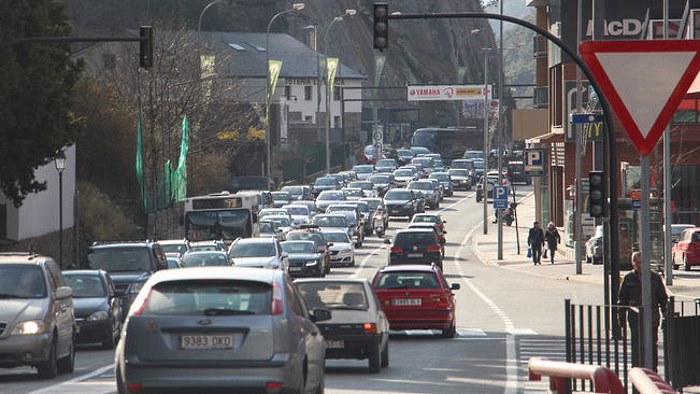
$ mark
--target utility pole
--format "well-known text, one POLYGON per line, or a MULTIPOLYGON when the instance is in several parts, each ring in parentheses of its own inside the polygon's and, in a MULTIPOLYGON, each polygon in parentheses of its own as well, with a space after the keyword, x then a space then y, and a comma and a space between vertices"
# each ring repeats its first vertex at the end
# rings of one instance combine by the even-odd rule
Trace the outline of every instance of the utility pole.
MULTIPOLYGON (((503 59, 503 21, 499 20, 499 53, 498 76, 498 97, 499 101, 497 127, 497 151, 498 187, 503 185, 502 163, 503 143, 503 130, 504 126, 503 117, 504 113, 503 109, 505 104, 503 94, 503 70, 504 66, 503 59)), ((503 222, 500 208, 496 208, 497 226, 497 238, 498 242, 497 259, 502 261, 503 257, 503 222)), ((500 14, 503 15, 503 6, 504 0, 500 0, 500 14)))
MULTIPOLYGON (((576 207, 574 220, 575 228, 574 226, 575 270, 577 275, 582 274, 583 244, 583 238, 582 213, 583 209, 582 186, 582 148, 583 143, 582 128, 581 124, 569 124, 569 127, 574 127, 575 139, 575 177, 576 181, 575 190, 575 199, 576 207)), ((582 113, 582 93, 581 70, 577 66, 576 71, 576 109, 577 113, 582 113)), ((582 42, 582 0, 577 0, 577 42, 582 42)))
POLYGON ((489 52, 487 48, 482 49, 484 56, 484 115, 483 146, 484 170, 482 180, 482 192, 483 214, 483 234, 488 235, 488 207, 486 193, 487 188, 486 173, 488 167, 489 141, 489 130, 488 132, 489 124, 488 120, 489 112, 489 103, 488 94, 489 90, 488 79, 488 56, 489 52))

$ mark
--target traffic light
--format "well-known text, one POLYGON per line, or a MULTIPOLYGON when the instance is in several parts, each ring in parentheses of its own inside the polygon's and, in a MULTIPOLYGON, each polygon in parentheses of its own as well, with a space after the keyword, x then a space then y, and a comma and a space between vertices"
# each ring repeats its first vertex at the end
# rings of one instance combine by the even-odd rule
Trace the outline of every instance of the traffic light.
POLYGON ((607 199, 605 185, 604 173, 601 171, 589 171, 589 214, 595 218, 600 218, 606 216, 606 211, 607 199))
POLYGON ((140 38, 139 45, 140 52, 139 53, 139 61, 140 67, 146 69, 150 69, 153 65, 153 32, 151 26, 141 26, 139 38, 140 38))
POLYGON ((373 20, 374 26, 374 48, 382 51, 388 47, 388 18, 389 14, 388 9, 388 3, 375 3, 374 6, 373 20))

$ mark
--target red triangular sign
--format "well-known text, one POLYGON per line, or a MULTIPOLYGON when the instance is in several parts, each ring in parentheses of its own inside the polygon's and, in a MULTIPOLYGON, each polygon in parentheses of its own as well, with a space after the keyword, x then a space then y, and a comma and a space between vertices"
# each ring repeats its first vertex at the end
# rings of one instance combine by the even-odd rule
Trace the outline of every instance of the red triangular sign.
POLYGON ((641 155, 646 155, 651 152, 687 91, 700 70, 700 40, 631 40, 627 41, 586 41, 579 44, 579 52, 590 69, 605 97, 625 128, 630 138, 641 155))

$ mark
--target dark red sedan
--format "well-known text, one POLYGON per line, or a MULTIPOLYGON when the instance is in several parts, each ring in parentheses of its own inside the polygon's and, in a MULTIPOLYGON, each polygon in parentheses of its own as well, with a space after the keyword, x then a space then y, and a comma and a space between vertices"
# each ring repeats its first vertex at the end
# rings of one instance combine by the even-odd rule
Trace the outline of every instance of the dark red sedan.
POLYGON ((372 284, 388 319, 391 330, 424 329, 440 329, 444 338, 452 338, 456 335, 455 299, 452 291, 460 288, 459 283, 448 284, 440 268, 433 263, 432 265, 405 265, 387 266, 380 269, 373 279, 372 284))

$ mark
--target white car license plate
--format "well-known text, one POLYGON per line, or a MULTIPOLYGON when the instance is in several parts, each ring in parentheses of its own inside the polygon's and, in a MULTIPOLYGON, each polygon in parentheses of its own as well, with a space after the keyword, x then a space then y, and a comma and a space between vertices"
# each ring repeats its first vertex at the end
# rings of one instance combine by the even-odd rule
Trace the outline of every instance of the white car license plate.
POLYGON ((180 337, 180 348, 186 350, 214 350, 233 349, 233 335, 184 335, 180 337))
POLYGON ((393 299, 392 301, 392 305, 397 306, 418 306, 422 305, 422 300, 420 299, 393 299))
POLYGON ((300 267, 289 267, 289 271, 292 272, 301 272, 302 268, 300 267))
POLYGON ((344 348, 344 341, 342 340, 327 340, 325 341, 326 345, 326 348, 331 349, 340 349, 344 348))
POLYGON ((424 256, 423 253, 410 253, 406 255, 408 256, 406 257, 411 258, 419 258, 424 256))

